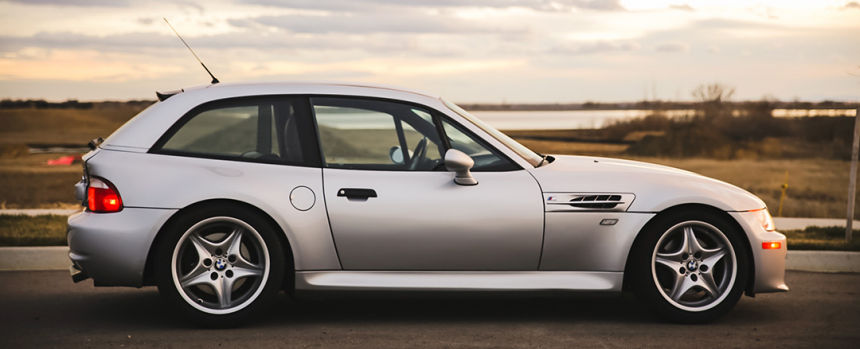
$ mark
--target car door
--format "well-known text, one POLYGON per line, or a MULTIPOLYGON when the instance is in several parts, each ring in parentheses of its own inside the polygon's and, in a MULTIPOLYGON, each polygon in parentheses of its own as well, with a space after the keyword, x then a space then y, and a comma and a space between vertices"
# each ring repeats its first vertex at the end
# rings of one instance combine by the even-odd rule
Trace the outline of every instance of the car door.
POLYGON ((543 206, 540 187, 529 173, 454 122, 426 107, 393 101, 344 97, 315 97, 310 99, 317 126, 323 160, 324 197, 337 252, 343 268, 349 270, 537 270, 543 238, 543 206), (443 154, 451 147, 464 151, 475 160, 474 175, 479 184, 471 186, 457 185, 453 180, 454 174, 444 169, 443 154))

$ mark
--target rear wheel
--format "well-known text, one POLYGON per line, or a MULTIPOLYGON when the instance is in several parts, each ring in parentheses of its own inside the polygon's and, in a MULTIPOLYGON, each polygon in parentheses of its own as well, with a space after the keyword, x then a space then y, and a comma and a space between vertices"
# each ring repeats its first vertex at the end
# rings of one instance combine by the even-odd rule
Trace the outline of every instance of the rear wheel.
POLYGON ((274 298, 281 286, 285 265, 279 240, 270 224, 255 213, 242 207, 208 207, 185 214, 168 227, 166 240, 159 244, 156 254, 157 282, 160 293, 192 320, 206 326, 227 327, 239 325, 263 309, 274 298))
POLYGON ((685 323, 699 323, 711 321, 729 311, 737 302, 745 289, 749 267, 748 258, 741 233, 722 216, 712 212, 687 210, 657 218, 635 247, 631 270, 638 295, 667 320, 685 323))

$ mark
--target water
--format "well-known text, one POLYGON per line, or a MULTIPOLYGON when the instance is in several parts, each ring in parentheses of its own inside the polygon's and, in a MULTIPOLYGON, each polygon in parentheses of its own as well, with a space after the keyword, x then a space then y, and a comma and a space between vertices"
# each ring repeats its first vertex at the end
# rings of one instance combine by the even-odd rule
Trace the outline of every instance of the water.
MULTIPOLYGON (((496 128, 502 130, 543 130, 566 129, 591 129, 604 127, 616 121, 624 120, 646 116, 653 111, 647 110, 572 110, 568 111, 475 111, 471 113, 496 128)), ((835 116, 856 116, 856 109, 776 109, 771 113, 775 117, 835 116)), ((689 109, 687 110, 670 110, 663 113, 670 117, 679 117, 693 114, 695 110, 689 109)))
MULTIPOLYGON (((547 130, 570 129, 590 129, 601 128, 617 121, 647 116, 654 111, 641 109, 629 110, 580 110, 546 111, 475 111, 471 113, 499 130, 547 130)), ((370 112, 352 112, 350 113, 326 113, 323 124, 342 129, 384 129, 393 127, 393 120, 390 115, 370 112)), ((771 114, 775 117, 840 116, 848 116, 852 117, 856 115, 856 109, 774 109, 771 114)), ((664 110, 663 114, 669 117, 678 117, 694 115, 696 110, 690 109, 664 110)))
POLYGON ((645 110, 574 110, 570 111, 476 111, 471 113, 499 130, 530 130, 553 129, 589 129, 600 128, 616 121, 646 116, 649 111, 645 110))

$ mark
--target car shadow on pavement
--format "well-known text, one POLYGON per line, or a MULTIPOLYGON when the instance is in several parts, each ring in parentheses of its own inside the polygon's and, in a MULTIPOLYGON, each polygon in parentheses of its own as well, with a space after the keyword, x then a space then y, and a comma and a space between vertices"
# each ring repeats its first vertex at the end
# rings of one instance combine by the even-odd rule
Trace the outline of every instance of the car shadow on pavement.
MULTIPOLYGON (((599 322, 633 324, 652 324, 661 322, 648 308, 629 296, 557 295, 530 296, 526 295, 468 294, 441 294, 391 294, 301 295, 297 298, 282 293, 264 315, 250 322, 249 326, 270 326, 304 324, 330 324, 355 322, 383 324, 473 322, 552 322, 556 323, 599 322)), ((85 309, 68 309, 73 313, 86 314, 90 323, 96 322, 109 326, 138 326, 150 328, 195 328, 195 325, 185 320, 178 311, 169 307, 152 287, 138 292, 129 292, 104 294, 95 299, 90 299, 85 309)), ((715 322, 720 323, 751 323, 773 317, 773 313, 757 306, 753 300, 742 300, 731 313, 715 322)))
POLYGON ((378 323, 479 322, 491 321, 497 322, 550 321, 558 322, 605 321, 631 323, 656 321, 650 312, 630 297, 552 295, 472 294, 449 294, 401 293, 383 294, 312 295, 286 296, 279 299, 273 313, 268 314, 265 321, 270 323, 287 324, 293 323, 372 322, 378 323))

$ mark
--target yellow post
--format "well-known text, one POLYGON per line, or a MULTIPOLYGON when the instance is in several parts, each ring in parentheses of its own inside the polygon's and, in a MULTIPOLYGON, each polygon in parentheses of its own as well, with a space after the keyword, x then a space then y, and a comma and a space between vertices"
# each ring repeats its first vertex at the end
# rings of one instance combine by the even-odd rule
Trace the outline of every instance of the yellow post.
POLYGON ((855 114, 855 124, 852 149, 852 153, 849 177, 848 200, 847 211, 845 240, 850 244, 853 238, 853 223, 856 194, 857 166, 858 168, 858 153, 860 153, 860 107, 855 114))
POLYGON ((778 210, 777 215, 781 217, 782 215, 783 204, 786 196, 786 192, 788 188, 788 178, 789 174, 787 170, 785 173, 785 178, 784 182, 781 187, 781 194, 779 202, 778 210))

